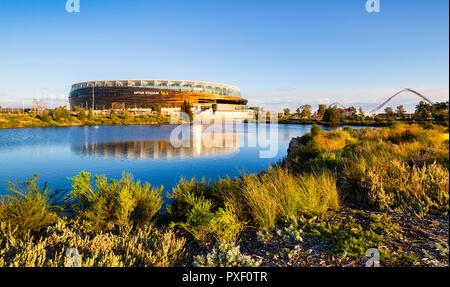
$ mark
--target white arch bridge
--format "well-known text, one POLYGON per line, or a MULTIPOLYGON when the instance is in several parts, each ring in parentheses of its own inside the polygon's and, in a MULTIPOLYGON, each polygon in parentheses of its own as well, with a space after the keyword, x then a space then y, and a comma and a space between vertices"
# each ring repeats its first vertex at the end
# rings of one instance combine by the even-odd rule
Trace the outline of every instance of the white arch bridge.
MULTIPOLYGON (((390 97, 378 106, 369 112, 368 115, 374 115, 378 113, 384 109, 392 100, 401 94, 406 93, 412 93, 414 94, 426 102, 432 105, 434 104, 434 102, 425 96, 418 92, 414 90, 409 88, 406 88, 396 93, 392 96, 390 97)), ((335 106, 340 106, 345 109, 347 109, 345 106, 338 102, 336 102, 332 104, 331 103, 330 107, 335 106)))

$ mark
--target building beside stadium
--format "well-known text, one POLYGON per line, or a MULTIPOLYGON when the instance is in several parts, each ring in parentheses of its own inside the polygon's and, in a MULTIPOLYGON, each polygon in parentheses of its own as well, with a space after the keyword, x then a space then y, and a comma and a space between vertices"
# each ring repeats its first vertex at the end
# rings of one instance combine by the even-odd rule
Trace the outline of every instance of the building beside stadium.
POLYGON ((70 92, 69 100, 72 110, 77 106, 87 109, 92 108, 96 110, 121 109, 153 109, 159 105, 162 109, 175 111, 180 109, 185 100, 193 107, 202 111, 210 110, 214 111, 247 111, 247 100, 240 97, 240 92, 239 88, 233 86, 221 84, 204 82, 164 80, 112 80, 110 81, 93 81, 74 84, 70 92))

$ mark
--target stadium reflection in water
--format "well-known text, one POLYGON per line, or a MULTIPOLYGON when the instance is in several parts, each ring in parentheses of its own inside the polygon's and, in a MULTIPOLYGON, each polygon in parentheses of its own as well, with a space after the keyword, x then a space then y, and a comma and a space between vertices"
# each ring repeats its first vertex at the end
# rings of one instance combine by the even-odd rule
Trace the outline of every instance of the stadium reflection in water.
POLYGON ((145 159, 170 159, 200 157, 207 157, 235 153, 239 151, 239 147, 243 137, 241 134, 218 134, 214 135, 204 135, 200 137, 194 137, 194 139, 181 141, 181 147, 176 147, 168 140, 137 140, 99 143, 97 142, 92 142, 79 145, 72 145, 71 150, 76 154, 81 155, 110 158, 145 159))

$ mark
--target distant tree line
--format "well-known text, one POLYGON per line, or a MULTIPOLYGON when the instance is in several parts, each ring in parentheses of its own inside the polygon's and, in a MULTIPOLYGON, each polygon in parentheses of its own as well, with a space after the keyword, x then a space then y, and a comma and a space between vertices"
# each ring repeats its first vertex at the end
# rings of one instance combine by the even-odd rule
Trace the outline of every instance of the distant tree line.
MULTIPOLYGON (((309 119, 322 121, 334 125, 340 124, 345 120, 360 121, 389 121, 402 120, 406 118, 408 114, 403 105, 397 106, 395 110, 391 107, 387 107, 384 111, 384 114, 380 114, 374 117, 367 116, 361 106, 358 110, 353 106, 351 106, 346 109, 340 108, 336 105, 330 106, 323 104, 319 104, 317 110, 313 112, 311 105, 303 105, 296 109, 296 112, 292 114, 289 108, 285 108, 281 117, 286 119, 291 118, 309 119)), ((430 119, 441 122, 448 122, 449 118, 449 102, 438 102, 432 105, 423 101, 421 101, 415 108, 414 114, 408 115, 415 120, 428 120, 430 119)))

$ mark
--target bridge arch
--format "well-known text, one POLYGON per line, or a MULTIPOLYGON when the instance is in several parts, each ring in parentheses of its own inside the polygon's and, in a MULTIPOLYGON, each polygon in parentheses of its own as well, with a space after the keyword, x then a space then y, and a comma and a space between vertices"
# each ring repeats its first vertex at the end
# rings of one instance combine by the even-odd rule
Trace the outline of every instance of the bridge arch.
POLYGON ((345 111, 347 109, 344 105, 338 102, 335 102, 330 105, 328 106, 330 107, 339 106, 343 108, 345 111))
POLYGON ((409 88, 406 88, 396 93, 381 104, 371 111, 370 110, 369 114, 375 114, 377 113, 389 104, 394 98, 403 93, 409 92, 414 94, 416 95, 427 102, 428 103, 432 105, 434 104, 433 101, 432 101, 423 95, 416 91, 409 88))

